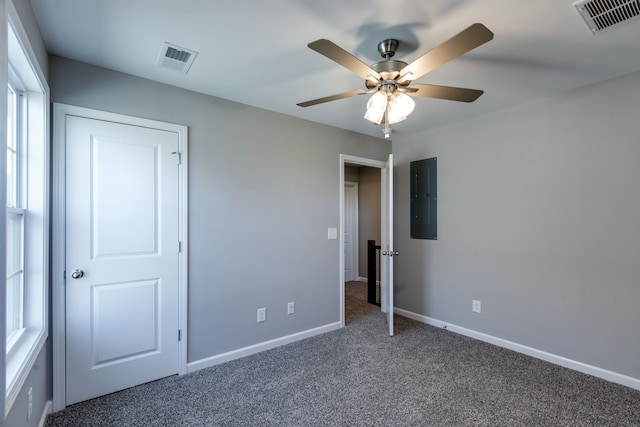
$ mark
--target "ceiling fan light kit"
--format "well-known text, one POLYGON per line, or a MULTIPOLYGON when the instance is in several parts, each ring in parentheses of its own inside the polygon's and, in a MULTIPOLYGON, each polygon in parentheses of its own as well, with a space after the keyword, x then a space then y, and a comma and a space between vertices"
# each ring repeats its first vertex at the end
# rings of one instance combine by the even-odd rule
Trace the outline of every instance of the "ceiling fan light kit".
POLYGON ((388 139, 391 132, 389 125, 403 121, 414 110, 415 102, 412 97, 424 97, 466 102, 473 102, 484 92, 480 90, 423 84, 410 84, 415 80, 463 54, 493 39, 493 33, 481 24, 477 23, 472 25, 447 41, 421 56, 410 64, 403 61, 391 60, 398 48, 400 42, 395 39, 387 39, 380 42, 377 47, 384 60, 369 66, 329 40, 322 39, 309 43, 308 47, 348 69, 365 80, 366 91, 356 90, 296 104, 302 107, 310 106, 363 94, 373 94, 367 103, 367 108, 364 118, 375 124, 384 123, 383 135, 388 139))

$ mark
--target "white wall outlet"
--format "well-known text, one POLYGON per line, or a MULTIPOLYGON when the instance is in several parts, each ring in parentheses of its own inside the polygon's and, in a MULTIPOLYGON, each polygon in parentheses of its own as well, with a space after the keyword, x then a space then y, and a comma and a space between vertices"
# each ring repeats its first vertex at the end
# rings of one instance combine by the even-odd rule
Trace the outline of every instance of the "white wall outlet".
POLYGON ((257 311, 257 321, 258 323, 267 321, 266 320, 266 308, 259 308, 257 311))
POLYGON ((481 313, 481 301, 477 300, 472 300, 472 308, 473 312, 480 313, 481 313))
POLYGON ((293 302, 289 302, 287 305, 287 314, 290 315, 295 313, 295 303, 293 302))
POLYGON ((27 420, 31 420, 30 419, 32 415, 33 407, 33 392, 32 387, 30 387, 27 394, 28 403, 27 410, 27 420))

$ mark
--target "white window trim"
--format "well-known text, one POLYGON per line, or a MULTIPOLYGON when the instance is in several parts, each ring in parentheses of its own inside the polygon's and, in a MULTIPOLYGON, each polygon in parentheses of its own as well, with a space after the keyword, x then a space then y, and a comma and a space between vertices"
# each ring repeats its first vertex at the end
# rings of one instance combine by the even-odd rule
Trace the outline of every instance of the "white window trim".
MULTIPOLYGON (((38 154, 38 164, 28 170, 29 193, 25 202, 28 207, 25 218, 29 225, 25 233, 25 261, 37 266, 25 282, 25 287, 36 294, 33 304, 25 307, 25 329, 9 353, 6 353, 6 340, 0 340, 2 347, 0 354, 5 366, 1 377, 5 392, 0 418, 4 419, 9 412, 37 358, 45 345, 48 334, 49 237, 49 88, 15 8, 11 2, 0 2, 1 28, 3 34, 0 38, 0 43, 8 48, 6 57, 0 57, 0 63, 3 69, 0 73, 2 89, 1 93, 6 100, 7 72, 9 62, 21 80, 28 95, 26 108, 29 131, 26 155, 33 158, 38 154)), ((4 254, 6 250, 6 210, 0 218, 2 231, 0 242, 4 254)), ((0 307, 2 322, 6 321, 5 297, 3 294, 0 307)), ((6 143, 5 139, 1 161, 5 161, 6 143)), ((6 178, 2 180, 2 191, 6 192, 6 178)), ((0 111, 6 117, 5 106, 0 111)), ((0 271, 6 276, 4 265, 0 271)), ((5 125, 0 129, 6 135, 5 125)))
MULTIPOLYGON (((0 101, 0 117, 7 117, 8 77, 8 56, 6 48, 0 48, 0 101)), ((7 36, 6 1, 0 0, 0 46, 4 47, 8 45, 7 36)), ((0 254, 2 259, 6 259, 6 209, 0 209, 0 254)), ((6 120, 0 120, 0 164, 6 164, 7 160, 6 155, 6 150, 7 144, 6 137, 7 133, 6 120)), ((6 292, 0 292, 0 330, 6 330, 6 292)), ((6 201, 6 193, 7 185, 5 173, 0 173, 0 200, 6 201)), ((6 340, 1 340, 0 355, 0 364, 4 367, 6 358, 6 340)), ((5 399, 0 399, 0 421, 4 421, 5 417, 5 399)), ((6 382, 6 373, 4 369, 0 369, 0 385, 4 390, 6 382)), ((0 262, 0 277, 6 277, 6 262, 0 262)))

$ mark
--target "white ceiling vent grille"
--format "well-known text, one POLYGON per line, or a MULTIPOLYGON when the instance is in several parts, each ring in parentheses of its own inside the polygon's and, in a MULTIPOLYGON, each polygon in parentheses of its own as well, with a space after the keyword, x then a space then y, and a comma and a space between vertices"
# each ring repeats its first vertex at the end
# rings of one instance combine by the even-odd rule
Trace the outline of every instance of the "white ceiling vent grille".
POLYGON ((190 50, 165 42, 164 42, 157 62, 158 65, 182 72, 186 74, 190 68, 198 54, 197 52, 190 50))
POLYGON ((613 28, 640 17, 640 0, 581 0, 573 4, 589 27, 593 34, 599 33, 607 29, 613 28))

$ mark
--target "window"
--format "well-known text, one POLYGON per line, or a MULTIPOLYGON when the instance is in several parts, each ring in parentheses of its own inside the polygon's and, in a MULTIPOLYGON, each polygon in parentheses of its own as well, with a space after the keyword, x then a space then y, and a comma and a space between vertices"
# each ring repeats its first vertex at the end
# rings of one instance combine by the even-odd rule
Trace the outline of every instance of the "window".
POLYGON ((17 123, 17 103, 18 95, 12 84, 9 84, 7 91, 7 168, 7 205, 11 207, 17 207, 18 203, 18 173, 17 169, 18 161, 17 162, 18 152, 17 123))
POLYGON ((4 122, 0 150, 3 166, 6 162, 0 194, 6 196, 5 214, 0 225, 3 239, 0 249, 6 261, 2 267, 5 277, 5 303, 0 305, 6 322, 4 346, 4 350, 0 349, 5 361, 4 371, 0 375, 0 384, 4 384, 5 392, 3 397, 4 413, 0 412, 0 422, 11 409, 45 344, 48 334, 49 231, 49 144, 48 140, 49 90, 45 79, 12 2, 6 2, 6 15, 0 16, 2 20, 6 19, 7 46, 0 46, 0 66, 8 70, 8 79, 1 81, 0 90, 3 114, 6 106, 6 145, 4 122))
POLYGON ((6 234, 7 244, 6 267, 6 350, 10 351, 19 338, 23 331, 24 297, 24 221, 25 213, 22 192, 25 187, 22 172, 23 168, 22 156, 24 152, 20 130, 23 119, 21 112, 21 95, 16 88, 18 84, 14 81, 8 85, 7 92, 8 103, 7 108, 7 211, 7 227, 6 234))

